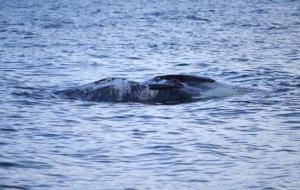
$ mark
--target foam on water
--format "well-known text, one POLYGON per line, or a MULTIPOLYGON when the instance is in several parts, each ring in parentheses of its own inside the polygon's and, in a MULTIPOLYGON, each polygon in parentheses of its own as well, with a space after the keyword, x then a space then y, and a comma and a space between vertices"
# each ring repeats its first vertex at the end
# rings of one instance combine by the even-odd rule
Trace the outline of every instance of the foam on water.
POLYGON ((259 91, 258 89, 253 89, 237 86, 227 84, 223 83, 218 83, 214 84, 209 84, 213 86, 207 90, 201 93, 201 97, 204 98, 214 98, 227 97, 241 95, 252 92, 259 91))

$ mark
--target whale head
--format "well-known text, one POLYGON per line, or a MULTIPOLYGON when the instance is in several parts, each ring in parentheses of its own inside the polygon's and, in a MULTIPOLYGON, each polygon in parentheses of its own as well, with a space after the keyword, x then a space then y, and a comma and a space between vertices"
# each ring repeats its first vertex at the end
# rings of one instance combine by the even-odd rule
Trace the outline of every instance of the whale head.
POLYGON ((202 93, 207 90, 211 88, 211 84, 215 83, 215 80, 209 78, 189 75, 165 75, 161 76, 157 76, 152 79, 148 85, 150 90, 157 91, 157 94, 153 101, 166 103, 167 102, 174 103, 187 101, 192 101, 201 97, 202 93))

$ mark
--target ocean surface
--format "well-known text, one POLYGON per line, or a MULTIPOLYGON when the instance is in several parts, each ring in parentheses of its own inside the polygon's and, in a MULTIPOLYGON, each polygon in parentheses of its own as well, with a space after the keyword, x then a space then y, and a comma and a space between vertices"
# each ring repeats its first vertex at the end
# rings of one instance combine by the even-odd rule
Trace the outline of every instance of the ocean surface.
POLYGON ((200 0, 175 1, 133 0, 124 1, 120 0, 52 0, 0 0, 0 189, 67 190, 175 190, 199 189, 214 190, 261 189, 266 190, 288 189, 300 190, 300 0, 200 0), (256 89, 258 91, 247 94, 174 105, 153 105, 138 103, 105 103, 70 100, 54 97, 51 92, 84 84, 108 77, 122 77, 138 81, 143 81, 162 74, 190 74, 212 78, 223 83, 256 89))

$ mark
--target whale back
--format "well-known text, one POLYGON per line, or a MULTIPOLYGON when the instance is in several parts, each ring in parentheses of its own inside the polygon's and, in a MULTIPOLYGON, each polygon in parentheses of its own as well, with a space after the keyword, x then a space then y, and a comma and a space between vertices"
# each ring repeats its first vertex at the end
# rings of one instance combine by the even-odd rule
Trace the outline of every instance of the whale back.
POLYGON ((88 84, 56 92, 54 93, 66 98, 102 102, 138 102, 161 103, 177 103, 193 101, 207 97, 216 96, 216 89, 220 89, 221 85, 214 80, 209 78, 190 75, 180 75, 173 74, 169 75, 157 76, 148 81, 142 82, 137 82, 128 80, 121 78, 108 78, 99 80, 88 84))
POLYGON ((129 81, 125 79, 121 78, 106 78, 94 82, 77 87, 72 88, 61 91, 55 92, 55 94, 61 95, 66 98, 84 100, 93 101, 116 102, 138 101, 139 97, 139 92, 146 88, 138 82, 129 81))

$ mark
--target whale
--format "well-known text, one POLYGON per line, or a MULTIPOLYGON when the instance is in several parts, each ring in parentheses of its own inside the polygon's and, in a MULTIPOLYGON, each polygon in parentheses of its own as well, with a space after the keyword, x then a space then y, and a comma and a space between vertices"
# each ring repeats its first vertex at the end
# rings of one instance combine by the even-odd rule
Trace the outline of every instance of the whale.
POLYGON ((229 95, 233 93, 233 88, 228 88, 228 86, 221 85, 213 79, 206 77, 192 75, 170 74, 168 75, 156 76, 149 80, 141 82, 132 81, 124 78, 106 78, 87 84, 55 92, 54 93, 64 98, 78 100, 100 102, 133 102, 150 103, 173 104, 196 101, 210 97, 216 97, 221 94, 229 95))

